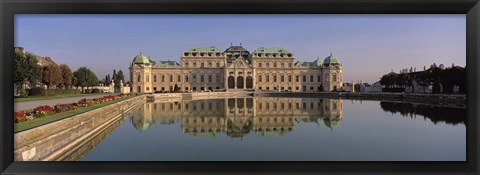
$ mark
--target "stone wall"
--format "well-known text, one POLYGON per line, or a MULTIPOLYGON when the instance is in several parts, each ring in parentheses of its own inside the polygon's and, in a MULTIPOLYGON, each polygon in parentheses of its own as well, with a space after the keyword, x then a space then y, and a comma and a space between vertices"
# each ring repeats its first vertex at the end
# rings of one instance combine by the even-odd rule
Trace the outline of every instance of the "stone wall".
POLYGON ((68 151, 72 147, 82 140, 97 132, 112 123, 121 118, 122 114, 131 110, 138 105, 145 103, 146 99, 146 96, 139 96, 119 102, 74 116, 18 133, 14 135, 14 161, 21 161, 54 160, 64 152, 68 151))

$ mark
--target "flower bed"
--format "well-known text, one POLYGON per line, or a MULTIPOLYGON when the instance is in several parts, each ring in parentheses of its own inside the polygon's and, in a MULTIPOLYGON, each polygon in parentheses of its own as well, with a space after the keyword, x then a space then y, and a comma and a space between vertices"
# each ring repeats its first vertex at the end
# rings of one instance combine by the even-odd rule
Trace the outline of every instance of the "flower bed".
POLYGON ((58 104, 52 107, 52 106, 45 105, 43 106, 39 106, 34 109, 28 110, 23 110, 14 112, 14 122, 17 123, 28 121, 54 114, 70 111, 78 108, 85 107, 97 104, 100 104, 105 102, 119 99, 128 97, 132 95, 133 94, 126 94, 120 93, 122 94, 114 95, 110 95, 98 98, 90 99, 83 99, 77 102, 68 104, 58 104))

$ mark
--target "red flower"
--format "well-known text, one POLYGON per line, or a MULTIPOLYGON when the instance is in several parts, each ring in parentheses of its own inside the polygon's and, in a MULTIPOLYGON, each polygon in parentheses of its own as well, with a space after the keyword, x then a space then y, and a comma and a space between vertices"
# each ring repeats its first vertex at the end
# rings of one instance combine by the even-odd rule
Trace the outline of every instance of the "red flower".
POLYGON ((40 111, 50 112, 54 112, 54 108, 51 107, 47 105, 43 106, 40 106, 34 109, 37 111, 42 112, 40 111))
POLYGON ((17 111, 19 112, 14 112, 14 122, 17 123, 21 122, 21 121, 25 120, 26 116, 26 112, 24 111, 17 111))

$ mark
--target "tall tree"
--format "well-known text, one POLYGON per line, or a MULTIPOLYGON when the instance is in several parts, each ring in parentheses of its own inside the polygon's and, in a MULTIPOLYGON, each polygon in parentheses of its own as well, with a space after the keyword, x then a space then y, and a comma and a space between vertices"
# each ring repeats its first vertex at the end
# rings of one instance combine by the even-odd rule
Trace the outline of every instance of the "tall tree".
POLYGON ((18 50, 15 50, 14 63, 14 68, 13 72, 14 76, 14 82, 17 88, 17 90, 22 89, 23 89, 23 84, 27 83, 34 84, 41 80, 42 76, 42 70, 41 66, 38 65, 38 61, 35 55, 28 53, 29 52, 24 53, 18 50))
POLYGON ((108 86, 111 82, 110 76, 108 73, 105 77, 105 86, 108 86))
POLYGON ((47 87, 47 89, 50 89, 50 87, 55 86, 61 83, 62 81, 62 73, 59 66, 55 64, 49 64, 43 67, 42 79, 42 83, 44 83, 47 87))
POLYGON ((114 82, 120 86, 120 80, 124 83, 125 83, 124 74, 123 76, 123 71, 121 70, 119 70, 116 76, 116 80, 115 81, 117 82, 114 82))
POLYGON ((118 83, 116 81, 117 74, 115 69, 114 68, 112 76, 112 80, 114 80, 114 83, 118 83))
POLYGON ((73 73, 73 77, 74 82, 73 84, 78 87, 81 87, 83 93, 85 87, 94 86, 98 84, 98 79, 96 75, 89 69, 85 67, 80 67, 78 70, 73 73))
POLYGON ((72 84, 72 80, 73 74, 71 70, 68 65, 64 64, 60 64, 62 65, 59 65, 61 71, 62 79, 61 87, 64 89, 70 89, 70 87, 72 84))

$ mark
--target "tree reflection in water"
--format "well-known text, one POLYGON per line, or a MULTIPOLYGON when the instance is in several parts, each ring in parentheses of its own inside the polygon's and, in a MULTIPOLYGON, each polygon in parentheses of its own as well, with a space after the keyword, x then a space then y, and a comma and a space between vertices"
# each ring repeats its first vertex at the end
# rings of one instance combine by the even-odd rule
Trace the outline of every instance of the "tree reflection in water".
POLYGON ((423 104, 402 103, 398 102, 387 102, 383 101, 379 103, 381 107, 385 112, 398 113, 403 116, 413 118, 419 115, 429 119, 435 124, 440 122, 444 122, 447 124, 455 125, 460 124, 466 124, 466 109, 462 108, 444 107, 427 105, 423 104))

